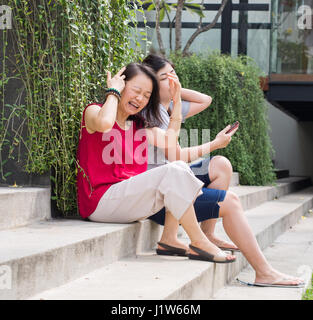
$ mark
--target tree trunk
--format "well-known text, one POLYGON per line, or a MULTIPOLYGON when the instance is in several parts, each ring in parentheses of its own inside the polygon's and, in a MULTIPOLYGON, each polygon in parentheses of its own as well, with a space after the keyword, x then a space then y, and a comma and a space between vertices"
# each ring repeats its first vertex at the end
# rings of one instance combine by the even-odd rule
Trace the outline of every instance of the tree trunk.
POLYGON ((168 19, 169 25, 169 44, 170 50, 172 53, 172 29, 173 23, 170 18, 169 12, 165 9, 166 14, 168 19))
POLYGON ((188 53, 188 51, 192 43, 196 38, 198 35, 211 29, 214 27, 222 13, 228 1, 229 0, 223 0, 221 5, 215 17, 212 22, 208 25, 202 28, 200 23, 199 26, 195 32, 192 35, 187 42, 183 50, 183 56, 187 55, 188 53))
POLYGON ((165 51, 161 34, 160 29, 159 15, 160 9, 160 2, 159 0, 155 0, 156 18, 156 32, 159 48, 162 55, 165 55, 165 51))
POLYGON ((178 0, 177 3, 176 13, 175 32, 175 51, 181 51, 182 46, 181 39, 181 28, 182 20, 181 22, 182 16, 182 12, 185 0, 178 0))

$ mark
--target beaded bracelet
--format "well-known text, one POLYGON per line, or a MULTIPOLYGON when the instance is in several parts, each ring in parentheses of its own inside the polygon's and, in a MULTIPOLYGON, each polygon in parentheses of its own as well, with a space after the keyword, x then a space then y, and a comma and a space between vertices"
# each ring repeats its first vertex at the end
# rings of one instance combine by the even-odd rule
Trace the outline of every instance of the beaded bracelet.
POLYGON ((116 93, 119 97, 121 97, 121 93, 119 92, 120 91, 114 88, 108 88, 104 91, 107 93, 112 92, 116 93))
POLYGON ((112 95, 114 95, 118 100, 119 102, 121 98, 119 94, 118 94, 114 91, 109 91, 105 93, 105 98, 107 98, 107 96, 112 95))

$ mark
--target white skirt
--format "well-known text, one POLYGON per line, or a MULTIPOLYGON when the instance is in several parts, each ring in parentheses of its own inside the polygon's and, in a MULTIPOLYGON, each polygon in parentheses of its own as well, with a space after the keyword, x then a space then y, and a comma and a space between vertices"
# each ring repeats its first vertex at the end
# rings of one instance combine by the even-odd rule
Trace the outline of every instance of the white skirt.
POLYGON ((196 178, 194 174, 186 163, 182 161, 175 161, 165 165, 152 169, 111 186, 104 194, 101 198, 95 211, 88 217, 92 221, 98 222, 121 223, 127 223, 145 219, 156 213, 164 207, 171 212, 176 219, 180 220, 183 215, 186 211, 193 203, 198 196, 202 194, 202 190, 203 182, 196 178))

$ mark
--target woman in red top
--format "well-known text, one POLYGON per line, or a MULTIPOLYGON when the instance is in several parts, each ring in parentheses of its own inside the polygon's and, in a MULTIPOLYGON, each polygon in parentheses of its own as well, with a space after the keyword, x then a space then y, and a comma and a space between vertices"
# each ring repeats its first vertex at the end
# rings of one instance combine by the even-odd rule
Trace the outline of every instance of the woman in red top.
POLYGON ((189 258, 222 263, 235 262, 235 256, 225 253, 208 240, 198 224, 195 214, 193 203, 197 197, 202 194, 203 182, 196 178, 187 164, 182 161, 176 161, 155 169, 147 171, 147 141, 159 147, 164 148, 173 147, 177 144, 181 121, 181 86, 176 75, 169 75, 171 92, 174 105, 169 126, 167 131, 158 128, 158 119, 159 91, 158 82, 153 71, 148 66, 133 63, 121 69, 112 79, 109 71, 107 78, 108 89, 105 104, 92 104, 86 107, 83 114, 79 144, 77 154, 78 171, 77 182, 79 211, 81 216, 92 221, 101 222, 126 223, 144 219, 154 214, 164 207, 180 222, 191 240, 189 258))

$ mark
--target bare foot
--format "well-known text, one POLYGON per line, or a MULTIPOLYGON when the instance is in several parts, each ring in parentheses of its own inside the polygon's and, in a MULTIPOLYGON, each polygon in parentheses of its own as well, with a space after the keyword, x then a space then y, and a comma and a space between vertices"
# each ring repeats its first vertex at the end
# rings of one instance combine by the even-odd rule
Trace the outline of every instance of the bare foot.
MULTIPOLYGON (((215 256, 218 255, 224 255, 227 260, 232 260, 236 259, 236 256, 230 254, 226 254, 214 244, 208 240, 203 240, 199 241, 196 241, 192 242, 192 245, 205 251, 215 256)), ((191 248, 189 253, 197 255, 199 253, 194 252, 191 248)))
POLYGON ((229 242, 223 240, 219 238, 213 234, 206 234, 207 238, 214 244, 218 247, 221 248, 226 248, 235 250, 239 250, 239 248, 233 244, 229 242))
POLYGON ((272 270, 272 272, 266 275, 256 275, 255 279, 255 283, 273 284, 278 285, 294 285, 296 286, 304 283, 304 280, 300 278, 284 274, 279 272, 275 270, 272 270))

